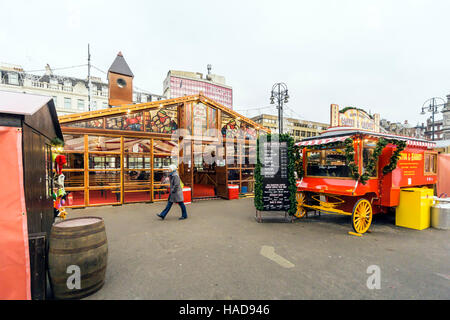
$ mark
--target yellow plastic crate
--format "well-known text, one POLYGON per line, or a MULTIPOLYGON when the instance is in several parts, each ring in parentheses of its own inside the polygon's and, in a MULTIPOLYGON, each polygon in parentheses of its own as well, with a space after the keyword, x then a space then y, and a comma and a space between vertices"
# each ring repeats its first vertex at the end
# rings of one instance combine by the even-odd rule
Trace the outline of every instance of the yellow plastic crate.
POLYGON ((406 188, 400 190, 400 196, 399 205, 396 210, 396 225, 399 226, 418 230, 422 230, 430 227, 430 212, 433 201, 433 197, 434 193, 433 189, 425 188, 406 188))

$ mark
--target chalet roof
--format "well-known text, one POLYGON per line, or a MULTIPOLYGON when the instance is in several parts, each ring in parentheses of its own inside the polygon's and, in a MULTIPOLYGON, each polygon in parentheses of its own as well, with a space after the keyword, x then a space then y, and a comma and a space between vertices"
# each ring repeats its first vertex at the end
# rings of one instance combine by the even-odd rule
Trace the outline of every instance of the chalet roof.
POLYGON ((104 109, 86 112, 66 115, 59 117, 60 124, 64 124, 80 121, 86 121, 97 118, 107 116, 114 116, 146 110, 188 102, 201 102, 212 106, 219 110, 220 110, 253 126, 264 131, 269 132, 269 129, 238 113, 227 107, 200 93, 200 94, 170 99, 154 101, 145 103, 124 105, 107 109, 104 109))
POLYGON ((344 141, 345 139, 355 135, 362 134, 368 136, 378 137, 382 137, 390 139, 395 139, 402 140, 406 141, 408 145, 413 146, 420 146, 432 148, 436 146, 435 142, 417 138, 384 133, 376 132, 360 129, 341 127, 335 127, 328 130, 317 136, 303 139, 301 142, 296 143, 296 145, 301 146, 316 145, 321 144, 325 144, 338 141, 344 141))
POLYGON ((435 141, 436 145, 436 148, 445 148, 450 146, 450 139, 446 140, 441 140, 435 141))
MULTIPOLYGON (((61 85, 65 84, 65 81, 69 81, 73 87, 74 86, 79 82, 85 85, 86 88, 88 88, 88 81, 87 79, 83 79, 72 77, 63 77, 52 75, 42 75, 44 76, 40 77, 38 81, 41 82, 50 83, 51 80, 56 80, 58 84, 62 84, 61 85)), ((91 77, 91 85, 97 87, 97 91, 103 89, 101 88, 108 85, 108 83, 105 83, 101 81, 94 80, 93 81, 91 77)))
POLYGON ((4 91, 0 91, 0 113, 16 115, 21 116, 32 116, 41 109, 46 106, 48 106, 48 109, 53 122, 56 134, 62 139, 63 137, 59 123, 54 103, 52 97, 40 95, 24 93, 4 91))
POLYGON ((111 66, 108 71, 109 72, 120 74, 122 75, 134 77, 134 76, 131 70, 125 60, 121 52, 119 52, 111 66))
POLYGON ((21 115, 32 115, 48 103, 53 97, 32 94, 2 91, 0 91, 0 113, 16 114, 21 115))

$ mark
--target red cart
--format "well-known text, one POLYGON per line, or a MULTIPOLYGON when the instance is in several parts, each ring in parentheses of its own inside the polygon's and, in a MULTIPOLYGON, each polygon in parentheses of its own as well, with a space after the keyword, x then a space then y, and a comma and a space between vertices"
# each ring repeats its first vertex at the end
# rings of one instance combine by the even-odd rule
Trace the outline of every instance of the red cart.
POLYGON ((385 212, 399 205, 400 190, 404 188, 419 187, 433 188, 437 180, 437 153, 432 150, 435 144, 425 140, 355 129, 343 128, 332 128, 320 135, 312 138, 308 138, 296 144, 298 151, 297 171, 300 176, 297 182, 297 203, 298 209, 295 216, 301 218, 310 210, 327 213, 348 215, 352 216, 352 226, 356 233, 365 233, 370 227, 373 214, 385 212))

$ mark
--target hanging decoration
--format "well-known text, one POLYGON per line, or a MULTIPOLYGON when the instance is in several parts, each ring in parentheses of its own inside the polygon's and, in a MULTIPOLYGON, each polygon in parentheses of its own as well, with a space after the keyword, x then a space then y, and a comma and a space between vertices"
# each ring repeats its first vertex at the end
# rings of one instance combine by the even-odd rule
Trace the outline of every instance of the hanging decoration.
POLYGON ((358 166, 356 164, 355 159, 354 140, 351 138, 347 138, 344 142, 345 150, 346 162, 349 168, 350 172, 351 175, 354 180, 358 180, 360 177, 358 170, 358 166))
POLYGON ((50 141, 51 145, 52 152, 53 156, 53 162, 55 159, 56 155, 62 152, 65 144, 64 141, 57 137, 55 137, 50 141))
POLYGON ((360 182, 364 185, 365 185, 368 179, 376 175, 376 165, 382 152, 386 146, 387 145, 387 141, 382 138, 378 140, 378 141, 372 155, 371 156, 368 160, 368 162, 364 169, 364 173, 362 174, 360 178, 360 182))
POLYGON ((395 145, 396 148, 392 155, 388 164, 382 168, 382 174, 385 175, 391 172, 396 169, 398 161, 400 157, 400 153, 404 150, 406 146, 406 142, 402 140, 382 138, 380 138, 377 142, 376 146, 373 153, 369 159, 367 164, 365 167, 365 172, 361 175, 360 180, 361 184, 366 184, 367 180, 371 177, 375 176, 376 172, 376 165, 385 147, 389 144, 395 145))
POLYGON ((62 168, 66 163, 66 157, 64 155, 60 155, 60 154, 55 157, 56 172, 58 175, 62 175, 62 168))
POLYGON ((54 212, 54 216, 65 220, 67 214, 64 207, 66 203, 67 195, 64 187, 64 183, 65 177, 62 171, 63 166, 68 162, 65 155, 60 154, 63 150, 64 145, 64 141, 58 138, 51 139, 52 149, 52 159, 54 163, 55 169, 55 173, 53 179, 53 195, 52 193, 54 212))
POLYGON ((389 144, 396 145, 397 147, 396 149, 391 156, 389 164, 384 167, 383 168, 383 173, 384 175, 389 173, 396 169, 398 161, 400 158, 400 154, 406 147, 406 141, 394 139, 383 139, 386 140, 388 145, 389 144))

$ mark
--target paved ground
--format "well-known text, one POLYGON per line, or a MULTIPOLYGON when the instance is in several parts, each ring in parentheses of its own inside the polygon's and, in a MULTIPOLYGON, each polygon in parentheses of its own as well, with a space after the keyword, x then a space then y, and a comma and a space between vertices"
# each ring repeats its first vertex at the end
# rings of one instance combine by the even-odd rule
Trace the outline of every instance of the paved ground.
POLYGON ((450 299, 450 231, 431 229, 418 231, 395 227, 392 216, 380 216, 375 218, 371 228, 372 233, 357 237, 346 234, 351 230, 350 217, 325 215, 291 223, 257 223, 254 218, 253 198, 230 201, 222 200, 196 202, 187 206, 189 219, 179 222, 180 208, 174 206, 165 221, 161 221, 154 215, 161 211, 166 203, 144 204, 131 204, 120 207, 102 207, 68 211, 68 217, 89 216, 99 216, 105 219, 109 248, 109 257, 105 285, 101 290, 86 299, 450 299), (379 266, 381 273, 381 289, 368 290, 366 282, 369 276, 366 269, 372 265, 379 266))

